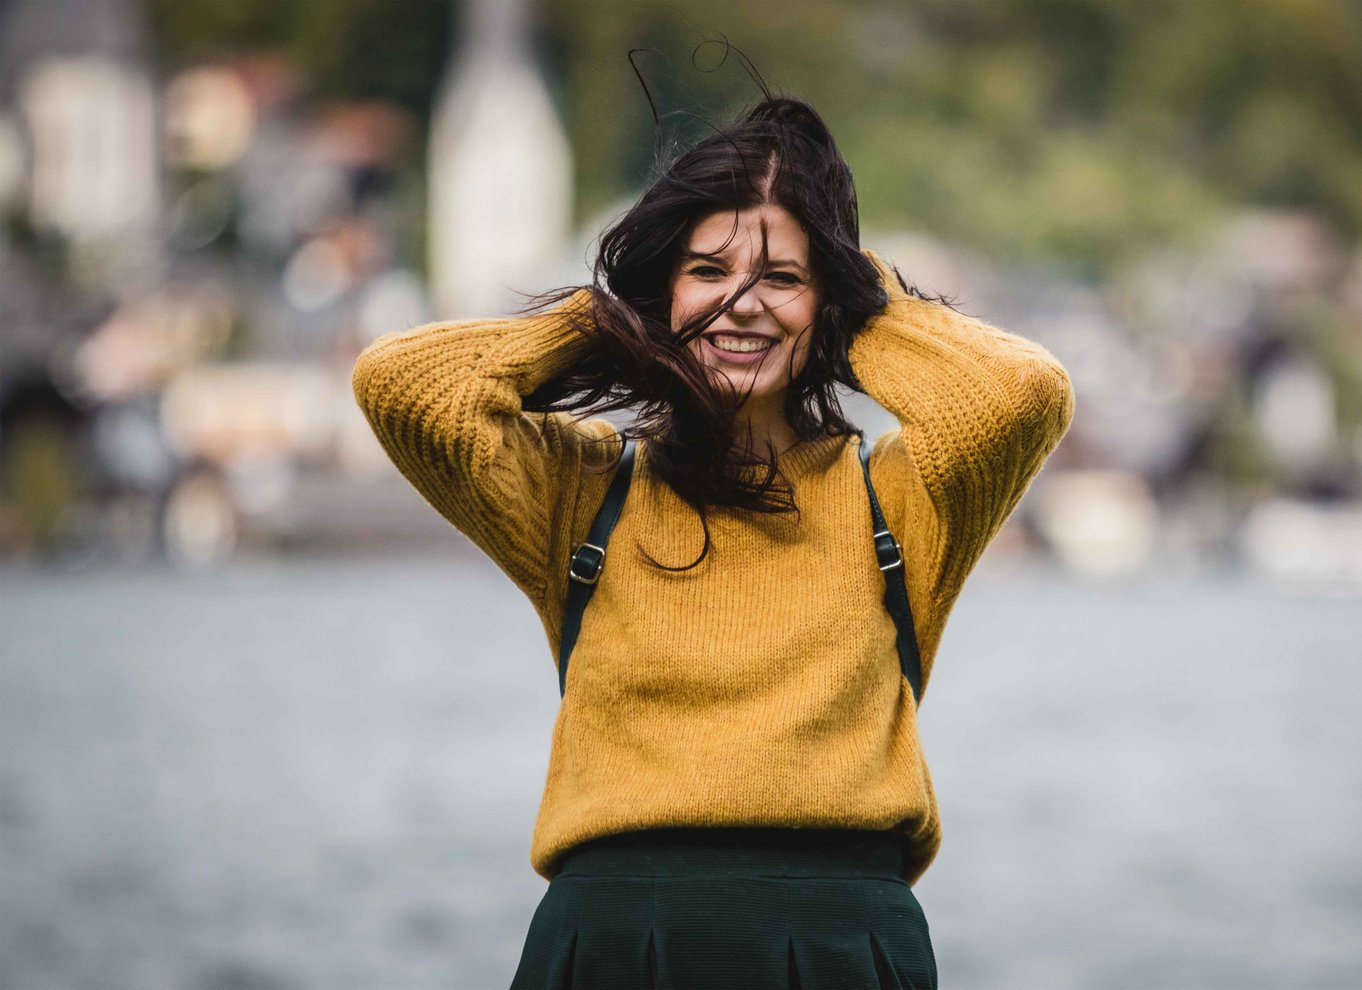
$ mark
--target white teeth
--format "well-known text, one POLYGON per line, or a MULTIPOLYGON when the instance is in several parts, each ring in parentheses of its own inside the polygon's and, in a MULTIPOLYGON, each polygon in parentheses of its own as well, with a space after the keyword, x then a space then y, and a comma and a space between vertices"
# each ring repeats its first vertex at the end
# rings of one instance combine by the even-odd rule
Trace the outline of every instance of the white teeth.
POLYGON ((710 339, 716 346, 723 350, 733 352, 753 352, 766 349, 773 345, 769 340, 761 341, 748 339, 744 340, 732 338, 723 338, 715 337, 710 339))

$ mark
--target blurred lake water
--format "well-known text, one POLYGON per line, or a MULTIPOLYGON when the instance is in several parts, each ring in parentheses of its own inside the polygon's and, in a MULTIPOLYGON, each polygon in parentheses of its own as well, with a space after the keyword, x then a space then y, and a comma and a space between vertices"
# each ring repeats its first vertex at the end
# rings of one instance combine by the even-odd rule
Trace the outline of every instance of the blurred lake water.
MULTIPOLYGON (((488 562, 453 548, 447 558, 246 562, 199 576, 155 568, 79 572, 4 571, 0 678, 0 985, 10 988, 265 990, 506 987, 544 883, 529 867, 528 852, 558 699, 553 663, 534 611, 488 562)), ((1045 571, 980 569, 951 616, 922 712, 922 736, 943 811, 945 845, 916 891, 931 924, 943 987, 1348 987, 1362 985, 1362 738, 1357 711, 1362 681, 1362 599, 1265 585, 1240 576, 1162 577, 1090 585, 1045 571)))

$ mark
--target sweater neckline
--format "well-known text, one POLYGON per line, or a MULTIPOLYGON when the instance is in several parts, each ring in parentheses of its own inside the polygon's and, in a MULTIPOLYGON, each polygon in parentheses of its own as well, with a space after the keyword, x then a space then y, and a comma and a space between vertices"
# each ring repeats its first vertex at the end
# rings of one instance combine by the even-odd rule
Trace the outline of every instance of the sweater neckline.
MULTIPOLYGON (((788 479, 793 480, 826 468, 831 465, 844 450, 846 445, 855 435, 851 434, 825 434, 798 442, 776 457, 776 466, 788 479)), ((762 471, 757 467, 749 469, 755 473, 762 471)))
POLYGON ((779 469, 790 479, 800 477, 827 467, 845 448, 850 439, 850 435, 825 434, 808 440, 799 441, 778 456, 776 462, 779 469))

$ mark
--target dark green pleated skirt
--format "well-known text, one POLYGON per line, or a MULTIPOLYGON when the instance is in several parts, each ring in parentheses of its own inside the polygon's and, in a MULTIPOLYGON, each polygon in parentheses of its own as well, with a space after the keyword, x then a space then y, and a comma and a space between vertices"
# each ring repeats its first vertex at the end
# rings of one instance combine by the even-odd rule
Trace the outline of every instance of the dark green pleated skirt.
POLYGON ((835 990, 936 990, 938 977, 927 922, 915 895, 903 878, 903 837, 880 831, 745 828, 667 829, 630 832, 593 840, 568 851, 533 916, 511 990, 835 990))

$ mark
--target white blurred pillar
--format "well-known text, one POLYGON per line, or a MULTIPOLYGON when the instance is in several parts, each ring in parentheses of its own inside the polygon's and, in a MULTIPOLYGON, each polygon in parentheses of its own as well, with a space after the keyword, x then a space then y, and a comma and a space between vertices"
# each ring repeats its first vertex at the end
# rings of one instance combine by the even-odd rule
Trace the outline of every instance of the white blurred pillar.
POLYGON ((446 71, 434 111, 428 155, 430 280, 436 319, 502 315, 522 301, 515 291, 536 292, 559 284, 565 269, 572 200, 571 148, 541 79, 532 62, 527 37, 525 0, 471 0, 465 46, 446 71))
POLYGON ((153 224, 157 206, 157 153, 155 99, 149 79, 138 69, 93 55, 50 58, 36 66, 22 88, 21 109, 29 130, 32 158, 28 213, 35 224, 56 229, 76 241, 113 238, 153 224))
POLYGON ((67 242, 71 278, 122 294, 134 292, 162 266, 161 213, 160 111, 141 0, 11 0, 0 3, 0 103, 12 105, 26 151, 27 168, 18 195, 28 218, 36 228, 56 234, 67 242))

